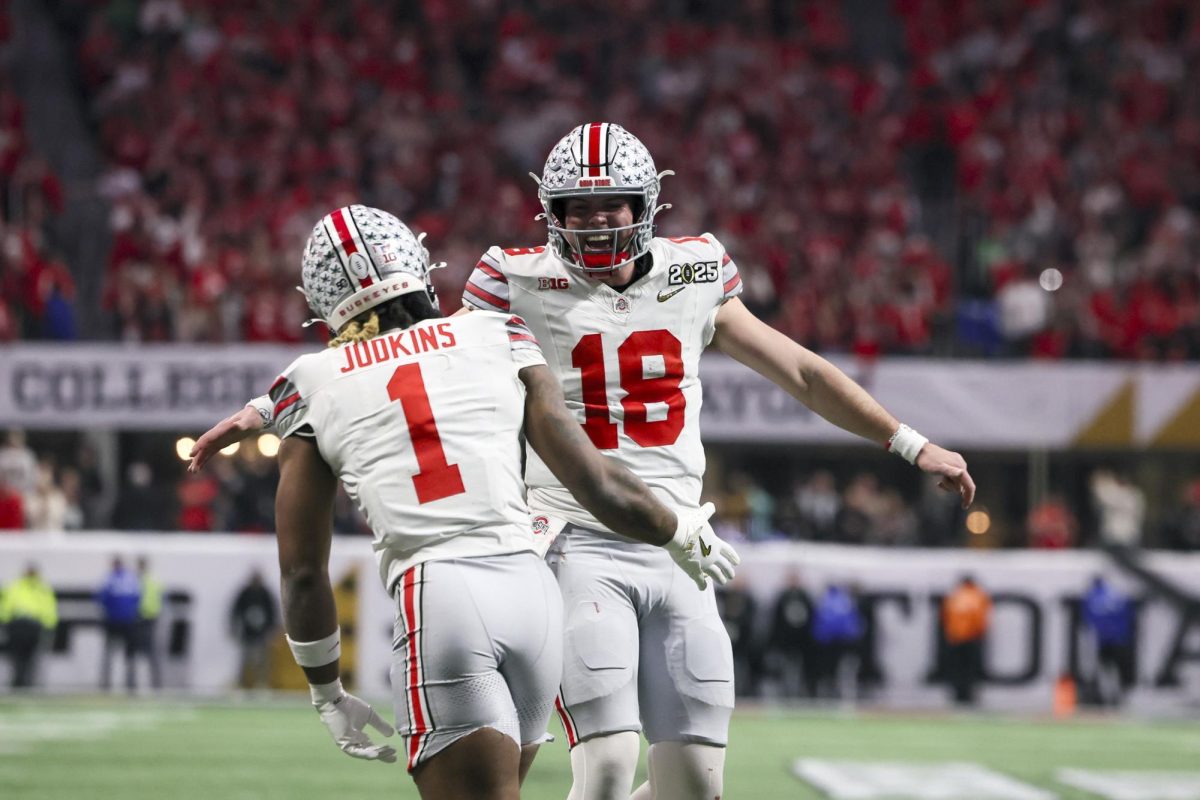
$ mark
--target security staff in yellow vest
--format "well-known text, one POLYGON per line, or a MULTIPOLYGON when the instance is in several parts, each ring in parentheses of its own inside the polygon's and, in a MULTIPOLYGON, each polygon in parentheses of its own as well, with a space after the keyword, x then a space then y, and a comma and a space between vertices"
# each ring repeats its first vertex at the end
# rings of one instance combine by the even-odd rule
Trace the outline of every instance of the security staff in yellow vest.
POLYGON ((145 656, 150 667, 151 684, 155 689, 162 688, 161 665, 156 633, 158 622, 162 608, 162 584, 150 573, 148 561, 144 556, 137 561, 139 582, 141 591, 138 620, 135 631, 135 652, 145 656))
POLYGON ((38 652, 46 634, 56 627, 58 618, 56 597, 53 588, 41 578, 36 564, 29 564, 23 576, 12 583, 0 595, 0 623, 7 627, 8 650, 13 666, 11 684, 14 689, 33 687, 35 679, 35 669, 38 652))

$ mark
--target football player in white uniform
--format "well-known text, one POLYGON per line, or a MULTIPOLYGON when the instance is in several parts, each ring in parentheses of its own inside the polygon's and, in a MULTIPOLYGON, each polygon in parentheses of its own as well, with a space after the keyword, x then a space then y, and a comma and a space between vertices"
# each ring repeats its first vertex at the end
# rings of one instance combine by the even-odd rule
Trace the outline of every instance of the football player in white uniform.
MULTIPOLYGON (((699 439, 700 386, 697 371, 702 350, 712 345, 767 377, 829 421, 889 449, 924 471, 941 476, 941 487, 960 492, 965 507, 976 491, 963 459, 901 424, 838 368, 756 319, 738 298, 742 284, 736 265, 713 234, 667 239, 653 236, 661 178, 645 145, 617 124, 591 123, 574 128, 552 149, 538 184, 550 239, 545 246, 488 250, 470 277, 463 295, 465 308, 521 314, 535 334, 577 420, 602 453, 626 465, 664 499, 691 509, 698 506, 705 458, 699 439)), ((586 511, 534 452, 526 468, 530 507, 551 532, 562 531, 548 555, 563 595, 566 620, 564 679, 557 705, 571 748, 573 783, 570 800, 629 797, 639 751, 638 730, 649 740, 649 781, 633 793, 634 800, 714 799, 723 793, 724 747, 734 698, 731 647, 710 592, 697 592, 680 581, 659 552, 618 536, 586 511)), ((206 457, 272 419, 260 400, 215 426, 198 441, 197 452, 206 457)))
MULTIPOLYGON (((941 475, 943 488, 960 491, 964 505, 971 503, 975 488, 961 455, 940 448, 896 420, 838 368, 756 319, 737 297, 742 287, 736 265, 713 234, 656 239, 654 225, 661 178, 645 145, 618 124, 592 123, 576 127, 553 148, 538 183, 550 239, 545 247, 488 250, 469 279, 462 298, 468 308, 521 314, 536 335, 574 413, 595 446, 642 478, 662 499, 681 507, 698 508, 705 460, 699 434, 701 395, 698 370, 701 352, 710 344, 770 379, 831 422, 893 450, 920 469, 941 475)), ((675 580, 661 553, 614 534, 582 507, 534 453, 526 474, 532 511, 566 523, 548 555, 563 594, 566 621, 564 679, 557 707, 572 748, 573 785, 570 800, 628 797, 637 761, 641 729, 649 742, 649 782, 633 792, 635 800, 714 800, 723 794, 724 749, 734 696, 731 646, 710 592, 697 592, 675 580)))
POLYGON ((376 209, 352 206, 333 211, 316 225, 304 251, 302 288, 312 308, 338 334, 326 351, 299 357, 270 388, 272 418, 282 438, 276 508, 285 628, 292 651, 308 677, 313 703, 339 746, 353 757, 395 761, 395 749, 369 740, 365 725, 389 736, 393 729, 363 701, 345 692, 339 678, 339 632, 327 569, 334 495, 339 480, 370 523, 382 581, 397 604, 392 682, 409 768, 423 798, 517 798, 521 780, 544 733, 562 671, 562 611, 559 590, 536 550, 522 475, 522 433, 544 462, 604 524, 662 546, 700 586, 731 578, 737 555, 710 532, 706 510, 671 511, 628 471, 597 453, 569 412, 532 332, 512 314, 484 313, 443 320, 434 308, 427 250, 397 218, 376 209))

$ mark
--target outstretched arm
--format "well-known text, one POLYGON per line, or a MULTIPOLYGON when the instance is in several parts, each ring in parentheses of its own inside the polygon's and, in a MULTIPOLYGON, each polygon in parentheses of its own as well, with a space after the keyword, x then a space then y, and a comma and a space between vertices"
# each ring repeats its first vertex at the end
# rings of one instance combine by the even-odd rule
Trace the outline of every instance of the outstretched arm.
POLYGON ((284 624, 290 648, 308 678, 313 703, 337 745, 349 755, 357 758, 395 762, 397 752, 389 745, 375 745, 363 731, 368 724, 387 737, 395 732, 367 703, 343 690, 339 673, 340 645, 336 606, 328 572, 334 500, 338 483, 314 443, 290 436, 282 441, 278 456, 280 476, 276 497, 276 518, 284 624))
POLYGON ((218 423, 199 437, 189 454, 191 460, 188 467, 188 472, 197 473, 218 452, 229 445, 239 442, 270 425, 270 410, 272 405, 268 396, 264 395, 254 399, 241 409, 218 423))
POLYGON ((580 503, 602 523, 615 531, 644 542, 665 547, 675 560, 703 590, 707 576, 722 584, 730 580, 740 559, 732 547, 717 537, 707 521, 713 510, 712 504, 707 504, 698 511, 685 511, 678 515, 656 499, 644 482, 617 462, 600 454, 568 411, 558 382, 545 365, 524 367, 519 374, 526 387, 525 428, 528 442, 555 475, 580 503))
MULTIPOLYGON (((861 387, 830 362, 800 345, 756 318, 738 298, 726 302, 718 311, 713 344, 719 349, 772 381, 822 417, 839 427, 882 445, 887 445, 901 428, 900 423, 861 387)), ((941 476, 940 487, 959 490, 965 508, 974 500, 975 485, 960 454, 926 442, 917 453, 914 464, 924 471, 941 476)))

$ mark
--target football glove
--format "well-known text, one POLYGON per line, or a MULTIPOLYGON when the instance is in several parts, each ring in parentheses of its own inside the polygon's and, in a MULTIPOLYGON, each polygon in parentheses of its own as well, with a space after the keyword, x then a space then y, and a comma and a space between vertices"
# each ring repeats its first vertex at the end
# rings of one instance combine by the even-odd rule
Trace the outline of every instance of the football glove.
POLYGON ((740 558, 732 546, 720 539, 707 521, 716 510, 712 502, 704 504, 699 510, 677 510, 678 522, 674 538, 664 546, 676 562, 696 583, 701 590, 705 590, 709 577, 721 586, 733 579, 736 565, 740 563, 740 558))
POLYGON ((396 751, 391 745, 373 743, 363 730, 368 724, 385 737, 392 736, 395 732, 394 728, 379 716, 365 701, 344 691, 339 680, 331 684, 311 687, 314 703, 321 719, 342 751, 353 757, 368 760, 379 760, 389 763, 397 761, 396 751))

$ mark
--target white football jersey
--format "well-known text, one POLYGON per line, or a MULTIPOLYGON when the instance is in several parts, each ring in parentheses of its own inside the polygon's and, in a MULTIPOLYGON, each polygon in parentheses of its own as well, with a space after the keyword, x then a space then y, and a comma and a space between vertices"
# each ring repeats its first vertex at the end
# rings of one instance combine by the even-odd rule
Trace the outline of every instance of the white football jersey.
POLYGON ((365 342, 344 345, 298 358, 270 388, 276 427, 281 437, 295 435, 315 438, 319 451, 371 525, 381 575, 389 592, 406 569, 429 560, 495 555, 534 549, 522 470, 522 444, 525 391, 517 373, 523 367, 546 363, 535 339, 521 320, 509 314, 486 313, 423 321, 403 330, 387 331, 365 342))
MULTIPOLYGON (((714 235, 653 239, 649 252, 652 263, 649 272, 621 293, 568 267, 545 247, 488 250, 465 285, 463 300, 471 308, 521 315, 537 338, 548 364, 562 384, 567 404, 597 448, 641 477, 665 503, 694 508, 699 502, 705 459, 700 440, 699 421, 702 397, 698 374, 700 356, 713 337, 717 308, 743 290, 737 268, 714 235)), ((550 513, 589 528, 606 529, 579 505, 531 449, 526 472, 530 505, 535 513, 550 513)))

